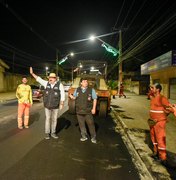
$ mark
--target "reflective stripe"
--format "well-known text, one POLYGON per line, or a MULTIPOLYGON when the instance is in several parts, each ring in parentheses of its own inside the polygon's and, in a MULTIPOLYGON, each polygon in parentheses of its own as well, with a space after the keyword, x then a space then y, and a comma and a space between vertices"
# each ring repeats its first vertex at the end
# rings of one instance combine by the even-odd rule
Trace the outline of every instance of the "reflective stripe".
POLYGON ((150 111, 150 112, 157 113, 164 113, 164 111, 151 110, 150 111))
POLYGON ((159 143, 153 143, 153 145, 157 145, 159 143))
POLYGON ((166 150, 166 148, 158 147, 158 149, 162 150, 166 150))

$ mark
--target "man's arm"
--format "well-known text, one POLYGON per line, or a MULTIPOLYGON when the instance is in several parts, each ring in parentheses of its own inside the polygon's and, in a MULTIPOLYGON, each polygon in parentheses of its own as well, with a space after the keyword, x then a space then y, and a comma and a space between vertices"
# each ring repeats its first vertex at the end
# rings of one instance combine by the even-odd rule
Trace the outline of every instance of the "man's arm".
POLYGON ((33 69, 34 68, 30 67, 30 73, 36 80, 38 82, 43 86, 45 87, 43 88, 46 88, 48 81, 46 81, 41 78, 35 74, 34 75, 33 69))
POLYGON ((30 89, 30 94, 29 101, 31 105, 33 104, 32 91, 31 86, 30 89))
POLYGON ((30 67, 30 73, 36 80, 38 76, 35 74, 34 75, 33 69, 34 68, 30 67))
POLYGON ((60 105, 64 105, 65 97, 65 93, 64 88, 62 83, 60 83, 60 88, 59 86, 60 90, 61 97, 60 101, 60 105))
POLYGON ((19 85, 16 90, 16 95, 17 99, 21 98, 19 96, 19 85))
POLYGON ((92 97, 93 101, 92 114, 95 114, 96 112, 97 101, 97 97, 96 93, 94 89, 92 89, 92 97))
MULTIPOLYGON (((93 109, 92 107, 93 112, 97 112, 96 111, 97 99, 94 99, 93 102, 93 109)), ((96 113, 92 113, 94 114, 96 113)))
POLYGON ((77 94, 77 90, 76 88, 74 92, 72 96, 72 94, 69 94, 70 99, 74 99, 75 101, 77 94))

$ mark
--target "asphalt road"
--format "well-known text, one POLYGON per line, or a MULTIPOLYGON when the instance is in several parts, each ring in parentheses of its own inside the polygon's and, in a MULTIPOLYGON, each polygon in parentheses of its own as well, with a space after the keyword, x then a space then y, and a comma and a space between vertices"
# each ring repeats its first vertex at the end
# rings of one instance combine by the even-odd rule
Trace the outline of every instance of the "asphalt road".
MULTIPOLYGON (((57 132, 59 136, 58 140, 53 139, 47 140, 44 139, 44 124, 45 118, 44 111, 40 103, 33 107, 33 111, 30 118, 30 129, 18 130, 17 127, 16 117, 15 115, 5 123, 1 123, 0 130, 0 179, 6 180, 11 179, 15 180, 36 179, 49 179, 53 180, 57 179, 70 180, 74 179, 85 180, 104 180, 136 179, 134 180, 140 179, 136 168, 133 163, 130 155, 119 134, 114 130, 115 126, 113 119, 109 116, 105 119, 101 119, 95 115, 95 120, 98 144, 92 144, 89 140, 85 142, 79 142, 80 135, 79 128, 77 123, 76 116, 68 113, 67 108, 62 112, 58 120, 57 132)), ((10 111, 9 114, 13 115, 10 111)))

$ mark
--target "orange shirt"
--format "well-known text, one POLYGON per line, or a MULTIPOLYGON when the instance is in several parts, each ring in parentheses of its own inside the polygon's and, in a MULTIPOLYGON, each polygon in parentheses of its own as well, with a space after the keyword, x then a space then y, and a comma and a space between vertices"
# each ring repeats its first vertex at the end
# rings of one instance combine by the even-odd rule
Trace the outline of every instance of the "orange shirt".
POLYGON ((170 104, 167 98, 160 94, 161 95, 158 95, 152 98, 150 102, 150 117, 153 119, 155 119, 159 121, 162 120, 166 120, 167 118, 165 111, 165 108, 170 104))

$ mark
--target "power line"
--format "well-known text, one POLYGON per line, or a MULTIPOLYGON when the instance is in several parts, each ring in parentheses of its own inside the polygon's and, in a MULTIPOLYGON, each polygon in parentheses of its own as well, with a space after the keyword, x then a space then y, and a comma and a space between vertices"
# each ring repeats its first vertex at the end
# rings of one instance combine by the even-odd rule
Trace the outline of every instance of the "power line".
POLYGON ((0 3, 10 11, 17 19, 19 21, 25 26, 33 33, 42 41, 48 46, 53 49, 55 50, 58 49, 51 44, 44 38, 43 37, 42 35, 35 31, 32 27, 33 26, 31 26, 21 17, 10 7, 9 6, 8 4, 3 1, 0 1, 0 3))

